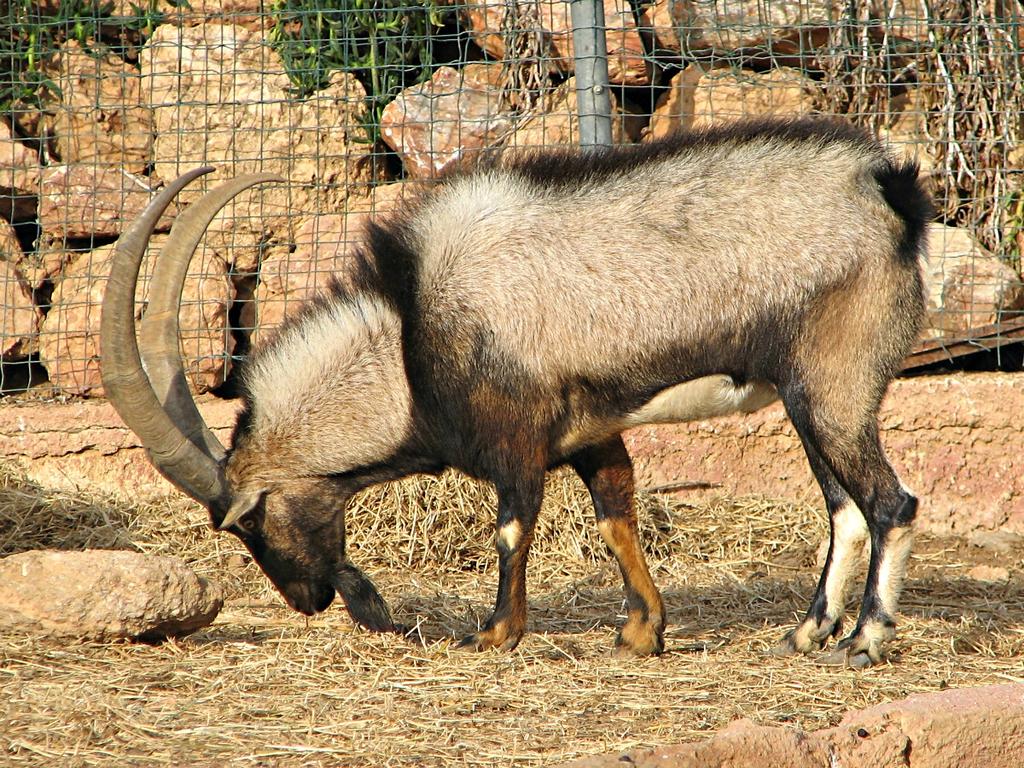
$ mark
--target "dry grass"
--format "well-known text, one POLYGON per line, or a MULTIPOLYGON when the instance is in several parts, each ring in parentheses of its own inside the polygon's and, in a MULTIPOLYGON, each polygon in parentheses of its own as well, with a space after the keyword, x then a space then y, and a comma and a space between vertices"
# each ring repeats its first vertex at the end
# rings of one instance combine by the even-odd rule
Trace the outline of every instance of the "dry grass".
POLYGON ((640 499, 645 539, 669 608, 668 654, 656 659, 623 662, 608 655, 623 608, 619 578, 596 539, 585 494, 578 482, 562 474, 552 478, 537 548, 531 562, 531 633, 514 653, 457 651, 452 642, 486 618, 496 585, 490 541, 491 493, 454 475, 393 485, 361 496, 349 515, 354 560, 372 574, 401 621, 419 626, 422 644, 356 630, 338 606, 309 622, 287 610, 230 537, 211 535, 200 510, 182 503, 140 507, 46 493, 9 473, 0 478, 0 555, 37 547, 125 547, 178 554, 226 585, 230 601, 212 628, 183 640, 162 645, 61 643, 0 633, 0 761, 5 765, 43 764, 76 765, 529 765, 558 763, 580 755, 695 739, 737 717, 816 728, 835 723, 844 711, 924 691, 1024 679, 1024 590, 1017 575, 1024 551, 996 558, 1015 575, 1007 585, 977 582, 965 575, 969 565, 994 558, 955 542, 923 541, 913 563, 893 664, 863 673, 819 667, 810 659, 776 660, 765 652, 805 606, 815 578, 814 555, 826 525, 817 511, 800 505, 754 500, 725 500, 699 505, 648 494, 640 499))

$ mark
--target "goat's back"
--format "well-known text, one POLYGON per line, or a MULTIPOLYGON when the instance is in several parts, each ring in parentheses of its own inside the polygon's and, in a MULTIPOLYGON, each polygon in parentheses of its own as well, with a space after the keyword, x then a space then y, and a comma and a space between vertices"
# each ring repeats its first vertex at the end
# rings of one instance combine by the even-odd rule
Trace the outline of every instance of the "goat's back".
MULTIPOLYGON (((653 145, 605 150, 594 154, 544 153, 509 159, 445 181, 400 224, 416 257, 416 293, 421 315, 468 351, 483 339, 538 377, 597 376, 662 354, 693 358, 689 376, 715 368, 738 370, 738 362, 707 359, 710 342, 727 357, 741 351, 724 349, 722 335, 742 337, 746 329, 774 324, 781 335, 796 333, 799 320, 821 298, 856 279, 883 286, 892 268, 901 268, 901 243, 908 225, 887 201, 882 179, 899 170, 875 141, 859 131, 825 121, 743 123, 729 129, 681 135, 653 145)), ((856 300, 889 304, 891 297, 867 293, 856 300)))

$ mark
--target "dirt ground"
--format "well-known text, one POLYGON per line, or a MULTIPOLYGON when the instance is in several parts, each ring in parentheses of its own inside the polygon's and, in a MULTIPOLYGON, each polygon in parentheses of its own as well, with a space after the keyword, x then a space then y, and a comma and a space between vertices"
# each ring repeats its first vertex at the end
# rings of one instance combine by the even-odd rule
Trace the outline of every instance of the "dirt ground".
POLYGON ((160 645, 68 643, 0 633, 0 765, 313 765, 436 766, 554 765, 580 756, 698 739, 742 716, 766 724, 793 724, 811 730, 835 724, 846 711, 930 690, 1024 680, 1024 546, 990 550, 961 541, 921 538, 912 561, 892 663, 862 672, 818 666, 813 658, 775 659, 767 651, 806 606, 818 572, 814 559, 827 528, 816 499, 799 503, 743 498, 690 506, 684 497, 644 494, 638 499, 645 543, 668 606, 667 652, 659 658, 620 661, 609 654, 623 611, 620 577, 596 537, 589 504, 580 483, 565 475, 553 476, 531 565, 531 632, 515 652, 468 653, 454 643, 487 617, 497 581, 490 535, 493 499, 489 491, 454 476, 400 483, 362 495, 348 515, 352 559, 372 575, 400 621, 419 628, 416 642, 355 629, 339 604, 309 621, 287 609, 232 537, 208 531, 203 511, 184 502, 133 506, 46 491, 10 471, 0 477, 0 556, 34 548, 117 547, 179 556, 224 585, 229 601, 214 625, 185 639, 160 645))

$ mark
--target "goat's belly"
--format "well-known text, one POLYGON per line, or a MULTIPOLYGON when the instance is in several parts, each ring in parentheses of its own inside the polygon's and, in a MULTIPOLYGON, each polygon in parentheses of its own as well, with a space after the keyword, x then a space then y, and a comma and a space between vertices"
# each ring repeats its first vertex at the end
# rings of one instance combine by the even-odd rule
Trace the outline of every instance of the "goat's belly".
POLYGON ((582 447, 600 442, 630 427, 658 423, 679 423, 716 417, 739 412, 750 413, 763 408, 778 399, 777 391, 772 385, 762 381, 752 381, 738 384, 729 375, 714 375, 696 379, 662 390, 640 408, 621 417, 609 419, 580 419, 560 439, 554 449, 564 458, 582 447))
POLYGON ((738 412, 750 413, 765 407, 779 398, 775 387, 764 381, 750 381, 738 384, 729 375, 713 375, 685 382, 661 391, 645 405, 626 416, 626 426, 658 423, 678 423, 722 416, 738 412))

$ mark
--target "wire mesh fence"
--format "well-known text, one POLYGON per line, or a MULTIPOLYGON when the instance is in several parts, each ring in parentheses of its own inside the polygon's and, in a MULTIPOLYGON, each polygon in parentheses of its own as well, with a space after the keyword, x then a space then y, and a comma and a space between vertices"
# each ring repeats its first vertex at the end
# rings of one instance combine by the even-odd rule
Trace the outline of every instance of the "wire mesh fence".
MULTIPOLYGON (((216 219, 197 256, 182 301, 183 351, 194 388, 230 394, 234 362, 332 276, 344 278, 366 222, 393 209, 441 173, 486 151, 578 143, 579 127, 570 3, 559 0, 286 0, 170 1, 8 0, 0 46, 0 272, 2 280, 0 390, 52 396, 99 394, 99 310, 113 242, 160 185, 201 164, 217 170, 188 188, 159 224, 153 251, 160 249, 175 214, 220 180, 255 171, 275 172, 286 181, 241 195, 216 219)), ((731 0, 605 0, 603 10, 612 106, 612 141, 622 143, 652 141, 673 131, 746 116, 824 114, 843 116, 876 132, 897 153, 915 157, 941 211, 933 227, 929 265, 930 323, 914 365, 987 349, 997 351, 1001 367, 1020 368, 1017 339, 1024 336, 1024 289, 1020 277, 1024 229, 1023 151, 1020 121, 1024 112, 1022 3, 990 0, 877 0, 870 2, 731 0)), ((644 210, 638 201, 635 226, 643 226, 644 210)))

